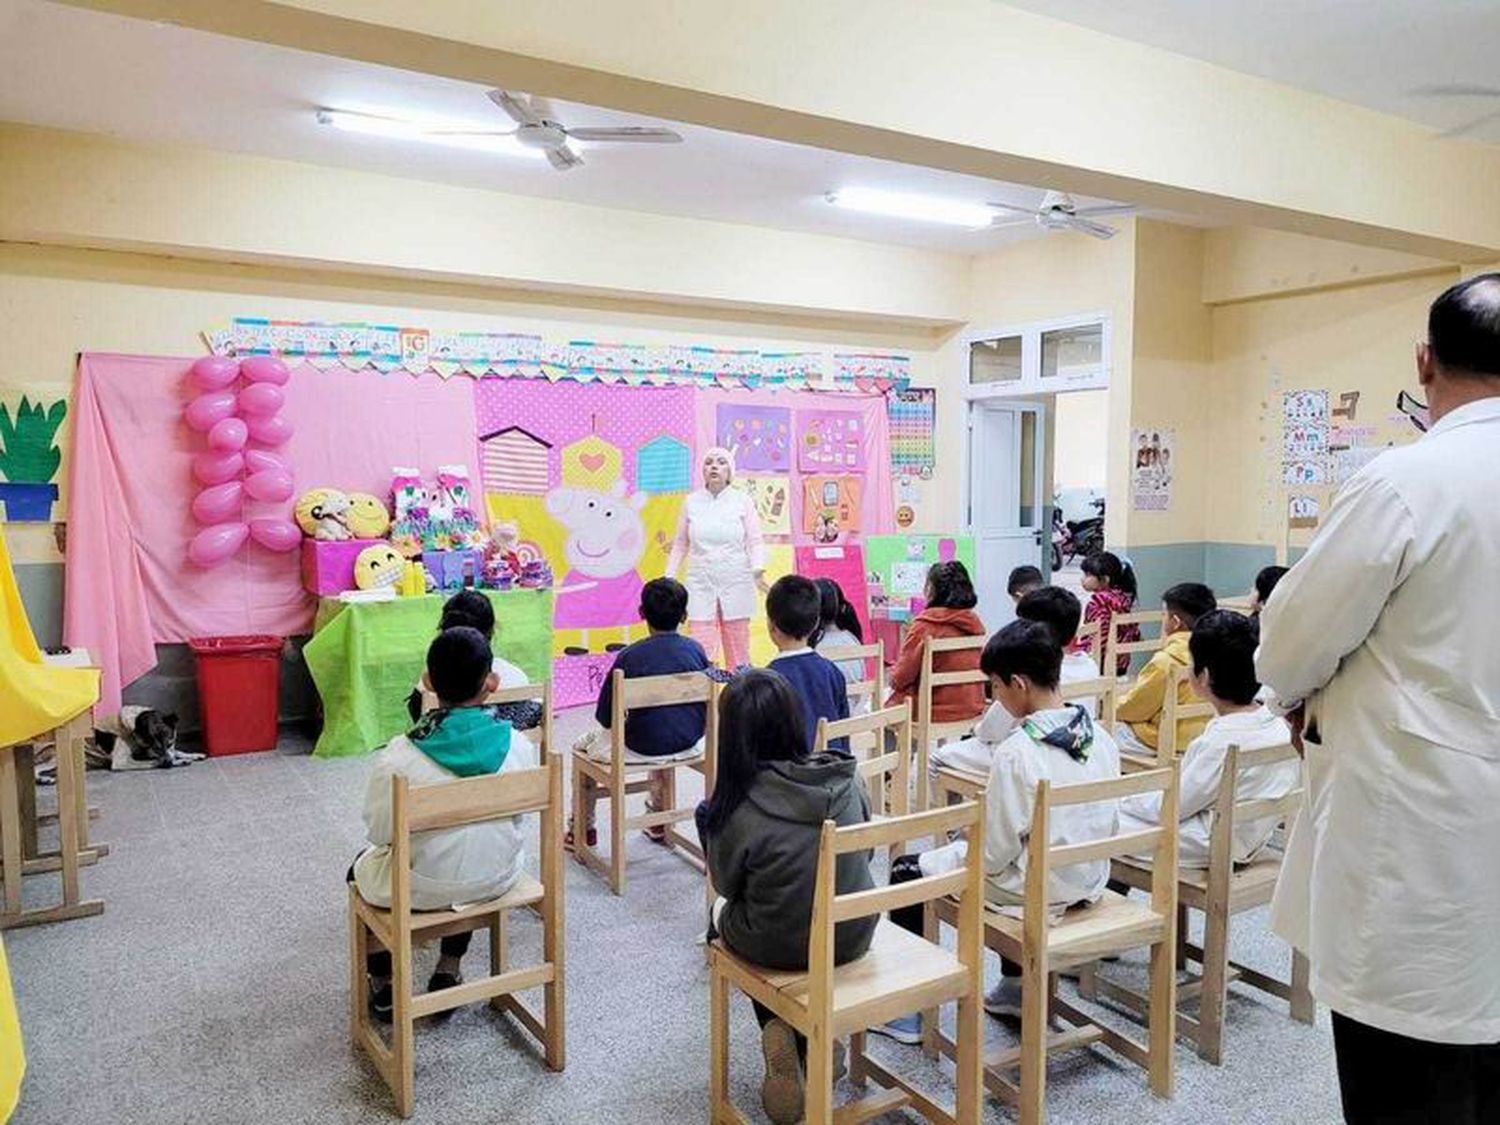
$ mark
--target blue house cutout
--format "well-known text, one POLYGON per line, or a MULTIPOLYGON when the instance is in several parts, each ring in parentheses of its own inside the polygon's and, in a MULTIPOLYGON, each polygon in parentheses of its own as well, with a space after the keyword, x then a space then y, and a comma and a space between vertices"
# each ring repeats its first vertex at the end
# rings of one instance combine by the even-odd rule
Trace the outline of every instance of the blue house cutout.
POLYGON ((641 491, 654 494, 685 492, 690 491, 691 475, 691 451, 685 443, 669 435, 663 434, 640 447, 636 459, 636 488, 641 491))

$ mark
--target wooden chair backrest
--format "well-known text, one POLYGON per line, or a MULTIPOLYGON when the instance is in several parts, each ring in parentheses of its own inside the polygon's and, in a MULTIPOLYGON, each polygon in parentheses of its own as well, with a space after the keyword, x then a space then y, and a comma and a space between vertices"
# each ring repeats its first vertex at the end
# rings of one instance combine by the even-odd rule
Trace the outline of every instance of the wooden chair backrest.
MULTIPOLYGON (((534 735, 530 730, 523 732, 528 738, 534 737, 538 745, 539 757, 550 752, 552 748, 552 726, 553 712, 551 700, 551 681, 551 679, 509 687, 502 687, 485 697, 484 704, 489 705, 534 701, 540 703, 542 710, 542 720, 534 735)), ((439 709, 440 703, 435 694, 424 689, 422 693, 422 714, 439 709)))
POLYGON ((983 636, 972 637, 928 638, 924 642, 921 673, 917 691, 917 723, 924 727, 932 722, 933 692, 936 687, 969 684, 984 684, 987 678, 978 667, 968 671, 934 672, 934 656, 939 653, 969 651, 982 652, 988 639, 983 636))
POLYGON ((1251 599, 1247 596, 1233 598, 1221 598, 1217 600, 1217 608, 1239 613, 1245 616, 1249 616, 1251 612, 1251 599))
POLYGON ((628 678, 617 668, 612 674, 613 682, 610 735, 612 762, 617 770, 623 767, 625 744, 625 718, 629 711, 684 704, 702 704, 706 707, 704 744, 706 766, 705 781, 708 793, 712 791, 713 769, 717 754, 718 720, 718 701, 721 685, 701 672, 688 672, 646 677, 628 678))
POLYGON ((894 815, 904 815, 908 810, 908 778, 911 738, 911 713, 909 700, 899 705, 863 715, 835 721, 819 719, 814 748, 817 753, 826 752, 832 740, 847 738, 852 752, 859 761, 858 774, 865 781, 873 813, 883 815, 888 811, 885 806, 886 778, 890 779, 894 815))
POLYGON ((847 690, 851 705, 858 700, 869 697, 871 710, 879 708, 886 697, 885 676, 884 643, 878 641, 874 644, 818 647, 818 653, 836 664, 859 660, 863 670, 861 679, 847 683, 847 690), (873 668, 873 675, 864 675, 873 668))
POLYGON ((1082 623, 1078 629, 1075 638, 1083 650, 1088 653, 1096 666, 1102 668, 1105 646, 1099 620, 1082 623))
POLYGON ((1210 901, 1228 901, 1229 887, 1233 866, 1233 837, 1235 824, 1275 817, 1283 823, 1289 820, 1301 805, 1304 795, 1303 787, 1300 783, 1280 798, 1255 798, 1240 800, 1237 795, 1241 774, 1248 769, 1273 765, 1287 761, 1301 761, 1293 744, 1284 744, 1248 751, 1232 745, 1227 752, 1220 783, 1211 811, 1210 850, 1208 889, 1210 901))
POLYGON ((1115 712, 1119 682, 1116 677, 1102 676, 1093 679, 1062 683, 1059 687, 1059 694, 1065 703, 1091 698, 1096 701, 1096 713, 1093 717, 1112 729, 1116 721, 1115 712))
POLYGON ((1189 704, 1179 701, 1183 689, 1192 679, 1192 670, 1185 666, 1172 667, 1169 675, 1158 732, 1157 760, 1159 766, 1165 766, 1180 753, 1186 750, 1186 746, 1179 746, 1178 729, 1181 722, 1197 719, 1211 719, 1215 713, 1212 706, 1206 701, 1194 698, 1189 704))
POLYGON ((1111 674, 1118 668, 1118 656, 1131 656, 1137 653, 1154 653, 1164 641, 1166 615, 1164 610, 1157 610, 1116 614, 1111 618, 1105 657, 1102 669, 1106 675, 1111 674), (1121 630, 1132 625, 1142 627, 1142 640, 1129 642, 1120 639, 1121 630), (1154 627, 1154 634, 1146 635, 1154 627))

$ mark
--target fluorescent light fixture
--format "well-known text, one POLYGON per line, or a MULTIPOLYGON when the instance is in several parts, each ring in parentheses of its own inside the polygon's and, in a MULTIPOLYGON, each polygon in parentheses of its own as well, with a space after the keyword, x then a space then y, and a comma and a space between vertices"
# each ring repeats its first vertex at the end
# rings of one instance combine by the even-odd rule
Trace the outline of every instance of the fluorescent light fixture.
POLYGON ((461 131, 472 126, 468 123, 418 121, 365 113, 324 108, 317 111, 316 118, 320 124, 355 133, 462 148, 511 156, 545 158, 545 151, 520 145, 511 135, 478 135, 478 130, 466 134, 461 131))
POLYGON ((849 187, 830 192, 824 197, 832 205, 861 212, 976 229, 990 226, 995 217, 995 211, 986 205, 970 203, 929 196, 859 187, 849 187))

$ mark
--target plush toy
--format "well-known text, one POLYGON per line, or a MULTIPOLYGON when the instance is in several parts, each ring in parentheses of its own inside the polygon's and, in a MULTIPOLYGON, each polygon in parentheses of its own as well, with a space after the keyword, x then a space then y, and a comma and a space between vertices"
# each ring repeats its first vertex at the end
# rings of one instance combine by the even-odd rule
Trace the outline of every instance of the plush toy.
POLYGON ((518 551, 520 542, 518 525, 512 520, 493 524, 491 531, 491 540, 484 553, 484 574, 489 584, 497 585, 501 575, 508 575, 511 581, 518 578, 521 570, 521 561, 518 551))
POLYGON ((369 539, 377 539, 385 536, 391 525, 390 514, 384 502, 372 494, 354 492, 347 495, 350 507, 347 519, 348 526, 356 538, 369 539))
POLYGON ((295 519, 304 534, 315 539, 332 541, 347 540, 355 537, 349 525, 351 506, 349 498, 340 490, 328 488, 319 488, 306 493, 298 502, 295 509, 295 519))
MULTIPOLYGON (((429 532, 430 517, 427 490, 417 470, 413 468, 398 467, 393 470, 391 491, 393 516, 390 530, 392 543, 398 552, 409 559, 421 554, 429 532)), ((437 549, 435 543, 431 549, 437 549)))
POLYGON ((354 575, 356 587, 363 590, 378 589, 394 586, 400 580, 405 569, 406 561, 401 554, 388 544, 381 543, 368 547, 361 551, 355 562, 354 575))
POLYGON ((450 549, 485 546, 485 536, 478 516, 471 506, 470 478, 467 466, 460 464, 438 466, 433 508, 441 509, 446 522, 450 549))

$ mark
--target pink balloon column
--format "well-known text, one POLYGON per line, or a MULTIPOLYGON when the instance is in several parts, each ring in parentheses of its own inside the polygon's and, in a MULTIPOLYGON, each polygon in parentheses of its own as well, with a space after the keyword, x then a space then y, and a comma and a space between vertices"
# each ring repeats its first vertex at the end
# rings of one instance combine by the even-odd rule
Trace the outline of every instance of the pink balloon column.
POLYGON ((272 551, 293 551, 301 541, 300 528, 284 515, 246 519, 243 510, 246 502, 282 505, 293 497, 294 483, 290 467, 282 455, 247 445, 252 442, 275 447, 287 441, 293 429, 281 414, 289 371, 279 358, 258 355, 242 361, 227 357, 205 356, 194 363, 189 379, 199 393, 184 409, 184 419, 190 428, 206 435, 208 449, 193 456, 192 474, 203 487, 191 504, 192 515, 204 526, 188 543, 187 554, 192 563, 206 568, 218 565, 237 553, 249 539, 272 551), (243 378, 245 385, 236 392, 233 386, 243 378))

